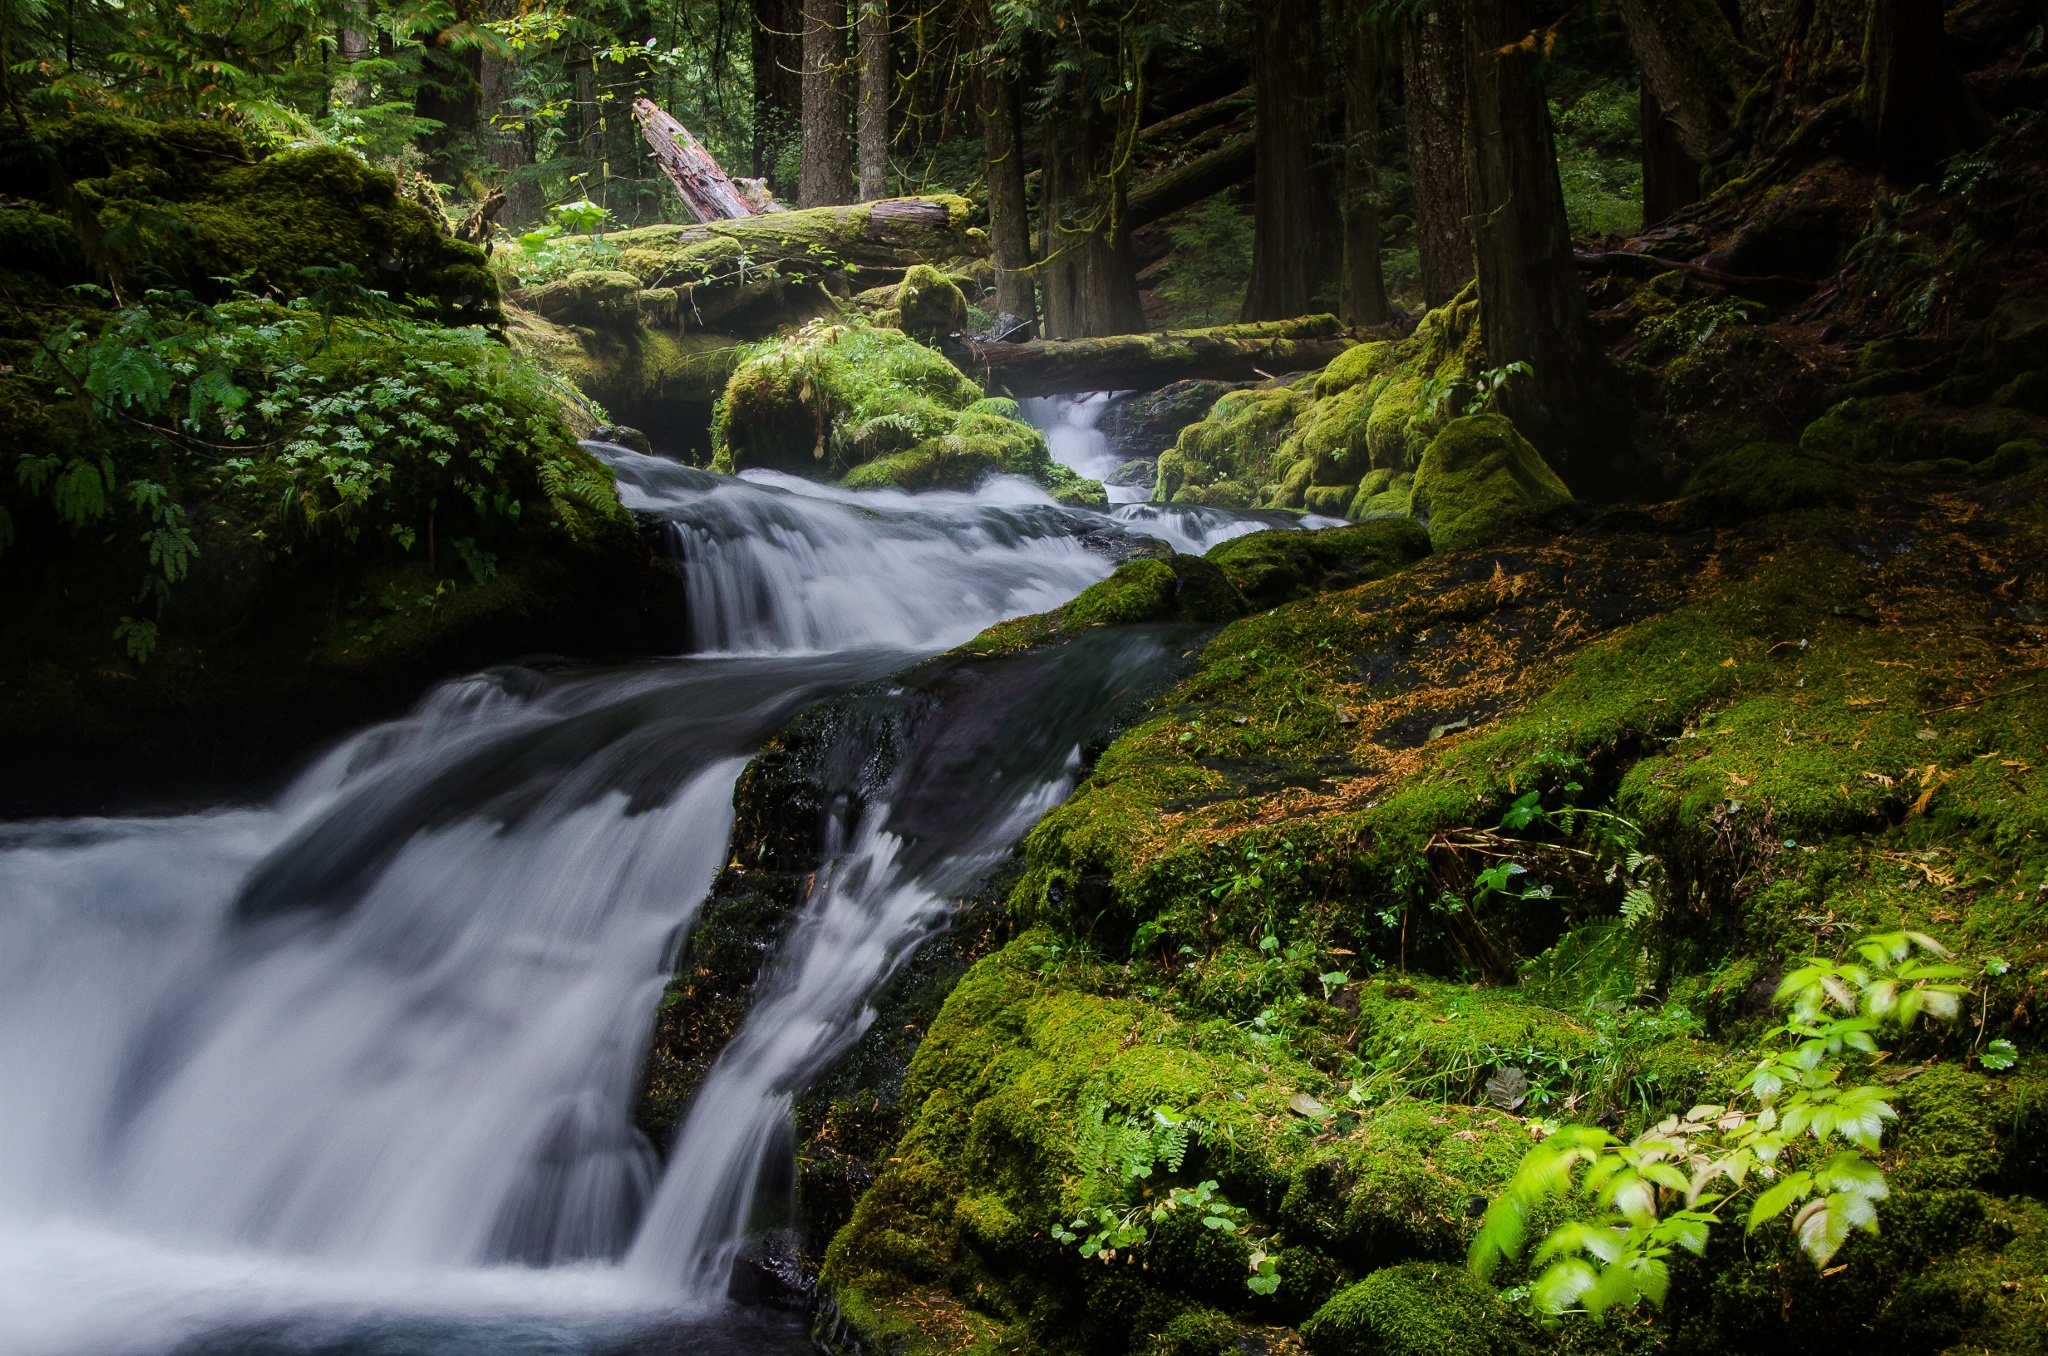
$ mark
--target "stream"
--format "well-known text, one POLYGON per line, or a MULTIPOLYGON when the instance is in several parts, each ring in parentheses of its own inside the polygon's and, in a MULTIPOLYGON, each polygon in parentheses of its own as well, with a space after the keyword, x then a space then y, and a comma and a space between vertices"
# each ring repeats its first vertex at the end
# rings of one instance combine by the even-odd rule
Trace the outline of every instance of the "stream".
POLYGON ((0 1356, 746 1352, 809 1350, 798 1318, 728 1304, 726 1279, 787 1140, 790 1100, 860 1036, 891 973, 1078 777, 1084 748, 1185 657, 1187 628, 1122 627, 1040 655, 925 666, 928 678, 880 683, 1002 619, 1053 608, 1110 571, 1146 535, 1188 550, 1296 517, 1129 504, 1107 513, 1063 509, 1025 482, 999 480, 972 494, 852 493, 771 474, 729 478, 599 445, 629 506, 662 519, 688 582, 690 654, 609 667, 501 668, 440 684, 405 717, 358 732, 313 762, 275 800, 171 817, 44 820, 0 828, 0 1356), (657 1000, 727 847, 734 783, 756 747, 808 705, 859 688, 895 711, 908 735, 877 807, 832 829, 826 866, 665 1155, 632 1128, 631 1111, 657 1000))

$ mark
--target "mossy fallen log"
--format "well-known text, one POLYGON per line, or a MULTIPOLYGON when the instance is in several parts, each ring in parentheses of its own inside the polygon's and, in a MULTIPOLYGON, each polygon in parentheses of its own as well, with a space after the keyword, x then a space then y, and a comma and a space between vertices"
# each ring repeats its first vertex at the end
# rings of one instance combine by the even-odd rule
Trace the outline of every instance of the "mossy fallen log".
POLYGON ((950 356, 993 390, 1019 396, 1111 389, 1154 389, 1185 379, 1244 380, 1323 367, 1362 341, 1399 337, 1399 330, 1350 330, 1332 315, 1158 333, 1020 343, 964 341, 950 356))
POLYGON ((1133 230, 1161 219, 1251 178, 1256 166, 1256 136, 1246 132, 1185 163, 1135 184, 1128 195, 1126 214, 1128 228, 1133 230))
POLYGON ((919 263, 986 256, 989 248, 985 232, 970 226, 971 208, 964 198, 940 195, 817 208, 700 224, 639 227, 610 234, 607 239, 618 252, 620 266, 650 288, 740 286, 774 276, 788 282, 860 277, 866 271, 903 270, 919 263))

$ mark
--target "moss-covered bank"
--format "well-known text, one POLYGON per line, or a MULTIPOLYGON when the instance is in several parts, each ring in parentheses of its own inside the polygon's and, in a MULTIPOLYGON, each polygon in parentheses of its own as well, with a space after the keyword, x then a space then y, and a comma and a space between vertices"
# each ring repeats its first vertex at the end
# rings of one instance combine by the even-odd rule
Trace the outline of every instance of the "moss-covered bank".
POLYGON ((1234 620, 1201 650, 1200 667, 1104 753, 1087 782, 1033 831, 1006 905, 1017 936, 966 972, 917 1050, 902 1087, 908 1128, 825 1260, 833 1337, 873 1350, 1182 1351, 1305 1338, 1315 1352, 1391 1351, 1438 1331, 1477 1351, 1522 1351, 1538 1334, 1515 1304, 1458 1272, 1479 1215, 1530 1146, 1535 1117, 1590 1121, 1628 1132, 1725 1091, 1754 1060, 1782 968, 1869 932, 1909 927, 1941 936, 1973 967, 1965 1021, 1912 1037, 1878 1073, 1899 1114, 1882 1152, 1891 1195, 1822 1276, 1778 1222, 1747 1238, 1728 1225, 1699 1260, 1681 1256, 1666 1309, 1569 1323, 1544 1341, 1576 1350, 1730 1352, 1829 1343, 1851 1328, 1911 1349, 2040 1350, 2048 1242, 2048 1088, 2032 1011, 2048 978, 2048 849, 2039 812, 2048 738, 2034 676, 2048 654, 2038 557, 2048 537, 2040 478, 1978 486, 1866 477, 1787 514, 1732 461, 1690 502, 1522 525, 1501 546, 1440 552, 1378 580, 1234 620), (1236 1211, 1234 1229, 1207 1229, 1168 1192, 1209 1180, 1236 1211), (1185 1159, 1135 1175, 1131 1148, 1176 1121, 1190 1127, 1185 1159), (1085 1258, 1074 1246, 1109 1199, 1143 1234, 1085 1258), (1270 1294, 1248 1286, 1264 1256, 1278 1271, 1270 1294))

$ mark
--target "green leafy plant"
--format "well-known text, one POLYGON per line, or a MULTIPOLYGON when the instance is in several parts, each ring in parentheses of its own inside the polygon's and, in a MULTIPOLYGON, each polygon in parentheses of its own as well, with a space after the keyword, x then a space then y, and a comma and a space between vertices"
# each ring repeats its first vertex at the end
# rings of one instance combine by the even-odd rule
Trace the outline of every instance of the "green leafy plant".
POLYGON ((1854 1231, 1876 1232, 1876 1205, 1889 1191, 1875 1158, 1884 1122, 1895 1115, 1880 1086, 1848 1079, 1878 1052, 1877 1036, 1889 1028, 1907 1030, 1922 1016, 1948 1019, 1957 1015, 1967 973, 1934 938, 1901 931, 1867 937, 1843 960, 1815 959, 1784 977, 1775 996, 1788 1015, 1764 1040, 1772 1046, 1735 1087, 1728 1105, 1703 1105, 1660 1122, 1626 1143, 1596 1126, 1558 1126, 1530 1150, 1501 1196, 1491 1204, 1467 1262, 1482 1279, 1522 1251, 1531 1217, 1551 1201, 1576 1196, 1587 1201, 1593 1217, 1559 1224, 1538 1244, 1531 1263, 1542 1268, 1528 1291, 1537 1309, 1550 1317, 1665 1301, 1674 1249, 1700 1253, 1725 1212, 1750 1190, 1744 1226, 1751 1232, 1790 1211, 1796 1244, 1819 1266, 1826 1266, 1854 1231))
MULTIPOLYGON (((1106 1263, 1146 1242, 1151 1227, 1180 1211, 1192 1212, 1203 1228, 1226 1234, 1246 1233, 1250 1224, 1244 1211, 1227 1200, 1214 1179, 1191 1186, 1169 1185, 1162 1190, 1152 1189, 1155 1170, 1180 1171, 1193 1138, 1204 1124, 1163 1107, 1119 1118, 1110 1117, 1106 1102, 1085 1104, 1077 1118, 1075 1155, 1082 1174, 1075 1190, 1080 1206, 1070 1222, 1052 1227, 1052 1235, 1062 1244, 1076 1246, 1081 1256, 1106 1263)), ((1261 1248, 1253 1249, 1247 1286, 1256 1294, 1270 1294, 1279 1287, 1277 1260, 1261 1248)))

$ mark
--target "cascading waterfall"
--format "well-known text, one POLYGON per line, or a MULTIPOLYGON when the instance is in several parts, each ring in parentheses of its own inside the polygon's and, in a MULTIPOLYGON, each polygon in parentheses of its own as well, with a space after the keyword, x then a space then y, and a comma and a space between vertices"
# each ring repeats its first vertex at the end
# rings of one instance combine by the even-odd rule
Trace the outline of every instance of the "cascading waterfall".
MULTIPOLYGON (((272 804, 170 818, 46 821, 0 830, 0 1356, 314 1349, 373 1323, 394 1350, 607 1350, 690 1298, 715 1297, 791 1095, 858 1036, 874 989, 1071 781, 1084 731, 1177 648, 1173 637, 1138 629, 1080 647, 925 719, 885 802, 854 829, 761 987, 758 1005, 708 1079, 657 1188, 655 1155, 629 1124, 637 1071, 666 970, 726 849, 733 782, 758 742, 811 702, 897 670, 1002 618, 1056 605, 1112 568, 1119 539, 1154 525, 1065 511, 1019 481, 972 496, 856 495, 768 477, 731 480, 604 448, 632 505, 666 519, 686 567, 697 657, 580 671, 498 670, 442 686, 406 718, 360 733, 318 761, 272 804)), ((729 1333, 689 1336, 686 1350, 720 1351, 729 1333)))

